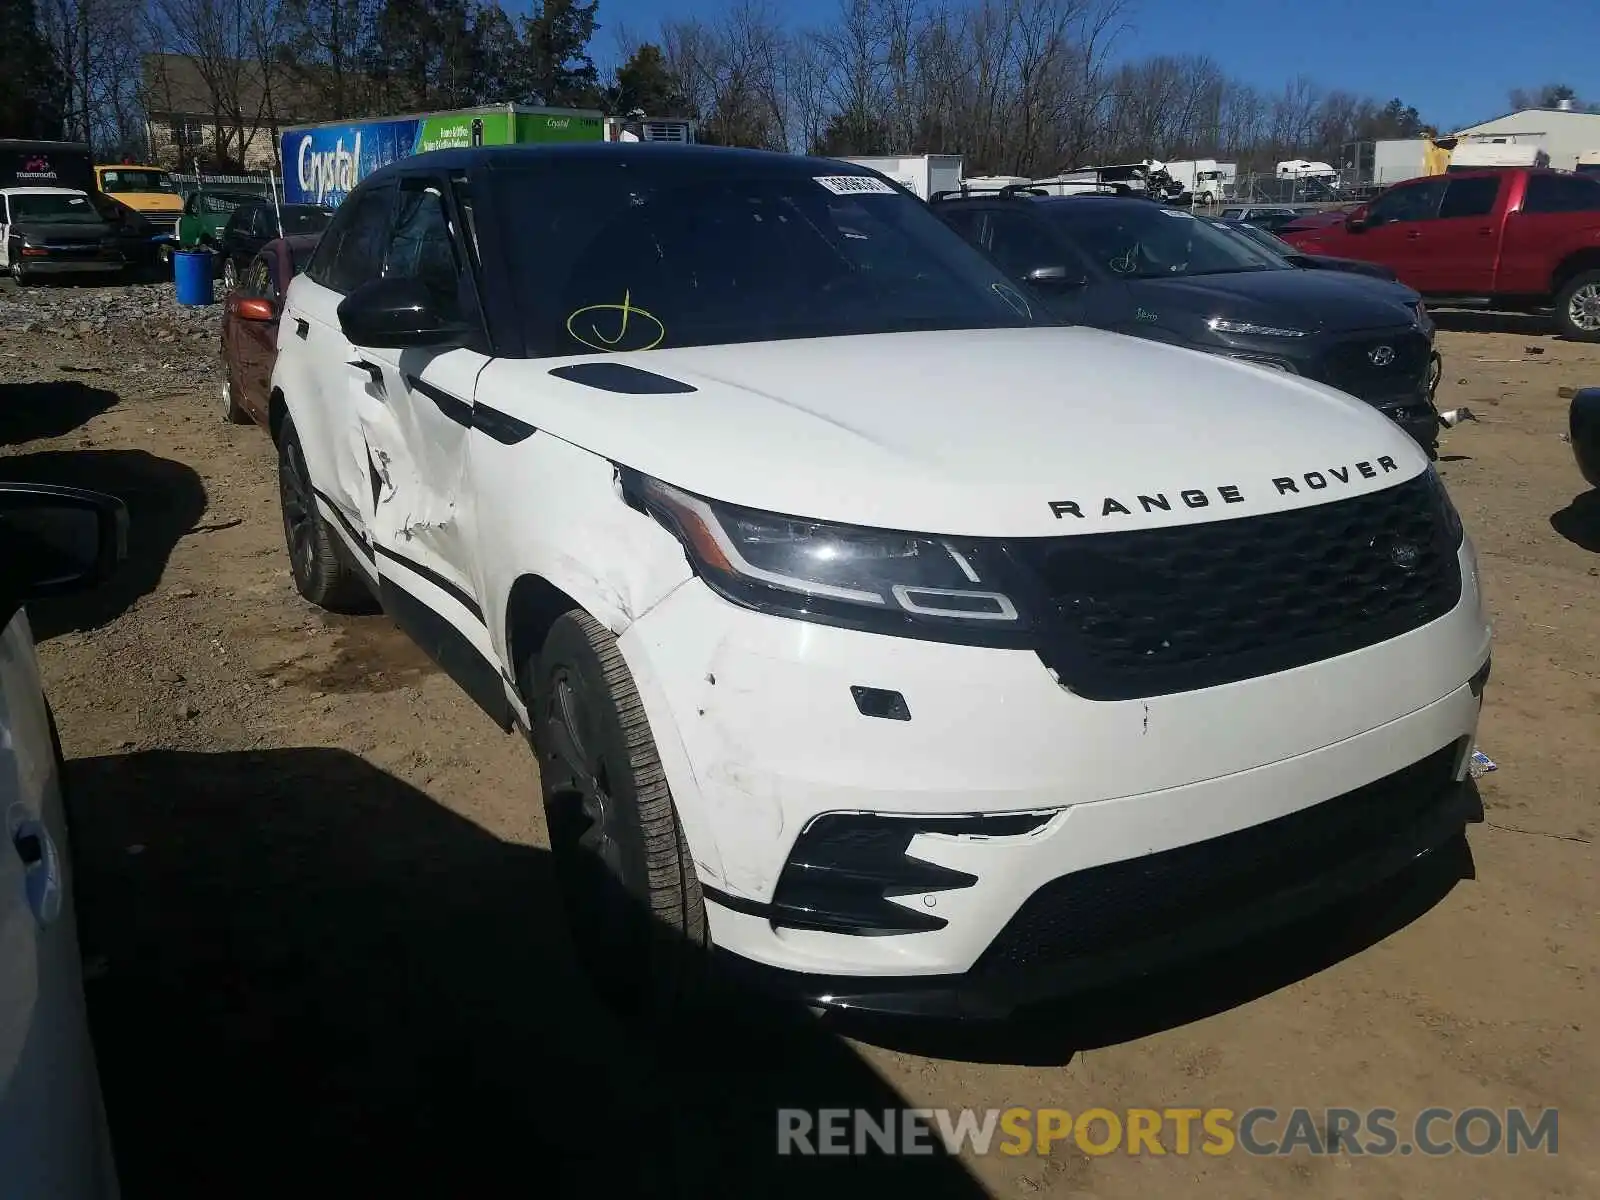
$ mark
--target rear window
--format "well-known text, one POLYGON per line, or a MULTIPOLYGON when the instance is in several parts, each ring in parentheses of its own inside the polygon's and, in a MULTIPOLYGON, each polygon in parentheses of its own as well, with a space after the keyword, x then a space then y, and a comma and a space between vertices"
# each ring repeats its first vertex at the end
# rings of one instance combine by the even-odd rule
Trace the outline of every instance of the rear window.
POLYGON ((1009 327, 1056 322, 1035 314, 1026 299, 991 263, 933 216, 925 203, 875 176, 796 160, 757 161, 741 155, 711 170, 702 155, 683 161, 618 155, 615 159, 534 162, 491 176, 495 232, 507 244, 509 273, 532 354, 547 356, 916 330, 1009 327))
POLYGON ((1552 213, 1600 210, 1600 178, 1586 178, 1580 175, 1565 176, 1535 174, 1529 178, 1522 208, 1524 213, 1552 213))

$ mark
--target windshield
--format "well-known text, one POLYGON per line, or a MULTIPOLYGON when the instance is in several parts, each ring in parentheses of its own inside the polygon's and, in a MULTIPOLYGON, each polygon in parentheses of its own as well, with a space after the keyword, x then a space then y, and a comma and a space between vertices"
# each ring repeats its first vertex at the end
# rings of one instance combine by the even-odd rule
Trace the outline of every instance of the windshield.
POLYGON ((1295 255, 1299 253, 1295 248, 1265 229, 1245 222, 1212 222, 1213 226, 1231 235, 1244 238, 1255 246, 1277 255, 1295 255))
POLYGON ((1117 278, 1162 278, 1291 268, 1279 258, 1184 211, 1143 203, 1080 204, 1049 205, 1049 210, 1060 231, 1101 268, 1117 278))
POLYGON ((101 173, 101 188, 108 193, 176 193, 176 188, 167 172, 159 170, 118 168, 114 170, 106 170, 101 173))
POLYGON ((725 169, 708 169, 704 156, 681 162, 646 158, 532 162, 496 177, 500 230, 509 242, 509 267, 533 355, 547 356, 905 331, 1015 327, 1059 322, 1034 310, 1015 286, 909 193, 842 165, 828 175, 804 160, 733 158, 725 169))
POLYGON ((283 234, 287 236, 302 234, 315 234, 323 231, 331 219, 333 210, 316 207, 295 205, 281 206, 279 214, 283 234))
POLYGON ((30 221, 57 223, 95 223, 102 219, 84 194, 54 194, 46 193, 37 195, 13 194, 9 197, 11 221, 15 223, 30 221))

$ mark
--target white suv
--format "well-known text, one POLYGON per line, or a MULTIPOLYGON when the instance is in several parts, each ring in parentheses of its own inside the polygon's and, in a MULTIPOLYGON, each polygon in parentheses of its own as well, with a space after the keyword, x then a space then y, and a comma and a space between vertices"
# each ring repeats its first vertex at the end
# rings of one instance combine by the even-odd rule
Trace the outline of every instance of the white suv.
POLYGON ((1340 392, 1243 363, 1055 322, 916 200, 870 170, 833 161, 710 148, 609 146, 452 150, 403 159, 355 188, 287 295, 271 405, 293 574, 305 597, 334 608, 377 599, 503 727, 530 730, 576 938, 608 976, 637 993, 673 991, 688 957, 651 953, 640 912, 682 946, 712 946, 819 1005, 987 1016, 1329 903, 1450 842, 1480 813, 1465 777, 1491 645, 1471 542, 1421 450, 1380 415, 1340 392))

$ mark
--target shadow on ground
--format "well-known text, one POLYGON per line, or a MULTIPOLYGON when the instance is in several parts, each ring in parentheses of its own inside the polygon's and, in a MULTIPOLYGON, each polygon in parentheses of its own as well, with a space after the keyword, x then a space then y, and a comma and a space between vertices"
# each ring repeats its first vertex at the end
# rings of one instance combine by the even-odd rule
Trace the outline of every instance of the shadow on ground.
POLYGON ((63 485, 108 493, 122 499, 129 509, 127 559, 111 580, 88 591, 29 604, 29 616, 37 640, 42 641, 66 631, 97 628, 110 622, 156 588, 175 543, 193 527, 206 508, 207 496, 198 474, 185 464, 136 450, 71 450, 24 454, 0 458, 0 476, 8 480, 63 485))
POLYGON ((753 999, 738 1021, 653 1027, 620 1021, 599 1003, 573 965, 546 852, 503 842, 354 755, 328 748, 221 754, 152 753, 74 761, 68 768, 81 938, 90 965, 89 1006, 127 1200, 188 1195, 258 1196, 359 1194, 729 1198, 982 1197, 986 1194, 958 1160, 947 1157, 779 1157, 777 1109, 862 1108, 879 1113, 906 1103, 822 1024, 753 999))
POLYGON ((1551 516, 1550 523, 1554 530, 1569 541, 1583 549, 1600 554, 1600 489, 1594 489, 1575 497, 1571 503, 1551 516))
POLYGON ((1429 312, 1439 330, 1466 333, 1494 333, 1535 338, 1557 337, 1557 328, 1554 317, 1548 314, 1497 312, 1478 310, 1437 310, 1430 305, 1429 312))
MULTIPOLYGON (((54 381, 0 385, 0 444, 18 445, 34 440, 65 436, 116 404, 119 398, 114 392, 73 381, 54 381)), ((7 469, 0 463, 0 473, 7 469)))

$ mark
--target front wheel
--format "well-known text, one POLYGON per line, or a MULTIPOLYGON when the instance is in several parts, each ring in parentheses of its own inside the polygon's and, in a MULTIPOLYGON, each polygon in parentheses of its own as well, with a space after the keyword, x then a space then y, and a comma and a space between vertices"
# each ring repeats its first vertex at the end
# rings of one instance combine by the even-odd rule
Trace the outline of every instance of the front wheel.
POLYGON ((1569 339, 1587 342, 1600 342, 1600 269, 1580 273, 1566 283, 1557 294, 1555 309, 1556 320, 1561 333, 1569 339))
POLYGON ((291 419, 285 419, 279 438, 280 503, 292 574, 298 592, 313 604, 330 611, 346 613, 370 611, 373 597, 363 578, 345 560, 331 530, 319 510, 296 429, 291 419))
POLYGON ((710 938, 700 885, 636 686, 612 634, 588 613, 576 608, 556 619, 541 651, 524 665, 524 689, 531 699, 533 735, 556 875, 578 957, 604 996, 624 1006, 669 1013, 705 1000, 710 938))

